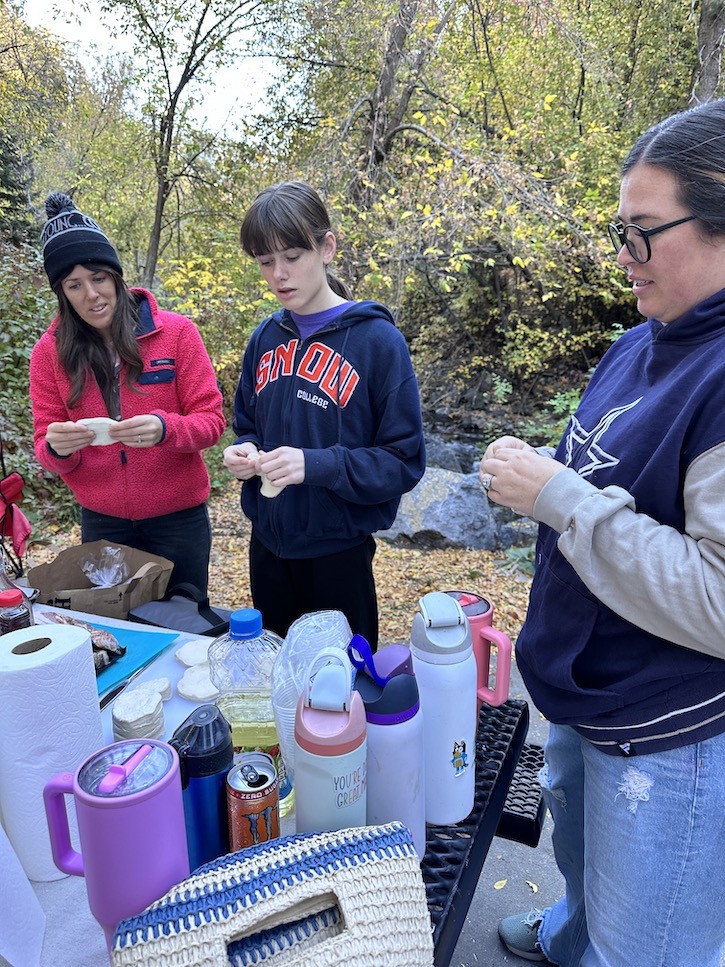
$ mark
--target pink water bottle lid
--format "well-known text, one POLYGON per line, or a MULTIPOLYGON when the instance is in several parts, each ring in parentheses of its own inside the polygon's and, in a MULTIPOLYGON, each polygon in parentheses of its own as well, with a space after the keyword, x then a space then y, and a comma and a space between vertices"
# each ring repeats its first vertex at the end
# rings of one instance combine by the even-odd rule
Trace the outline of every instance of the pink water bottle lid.
POLYGON ((326 756, 346 754, 358 748, 366 738, 366 718, 364 705, 360 695, 352 690, 352 667, 346 652, 336 648, 325 648, 320 651, 311 664, 308 675, 308 683, 298 701, 295 722, 295 739, 300 747, 314 754, 326 756))
POLYGON ((450 590, 443 593, 445 593, 457 600, 467 617, 471 618, 480 614, 484 614, 491 610, 491 603, 484 597, 474 592, 458 590, 450 590))

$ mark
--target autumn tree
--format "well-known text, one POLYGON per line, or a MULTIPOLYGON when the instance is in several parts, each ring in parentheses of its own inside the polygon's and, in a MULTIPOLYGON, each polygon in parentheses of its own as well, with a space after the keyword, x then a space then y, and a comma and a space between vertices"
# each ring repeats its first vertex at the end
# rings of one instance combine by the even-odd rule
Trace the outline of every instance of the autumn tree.
POLYGON ((34 226, 32 195, 36 169, 36 152, 50 139, 59 115, 62 111, 67 91, 59 48, 46 33, 30 30, 12 4, 0 4, 0 230, 17 242, 31 233, 34 226))
POLYGON ((134 40, 134 57, 139 71, 137 81, 145 97, 143 116, 148 127, 155 179, 153 216, 142 278, 143 285, 152 285, 166 227, 165 214, 167 204, 174 193, 178 196, 197 172, 197 162, 213 144, 214 135, 194 129, 190 122, 190 113, 199 85, 210 79, 215 70, 229 63, 237 53, 233 45, 249 37, 263 12, 266 0, 192 0, 184 3, 177 0, 101 0, 101 7, 110 23, 118 24, 119 33, 134 40))
POLYGON ((625 149, 651 121, 683 106, 695 50, 688 0, 629 0, 624 30, 620 4, 605 0, 531 2, 508 0, 406 0, 386 6, 341 1, 302 6, 285 97, 294 83, 296 115, 307 117, 295 130, 288 157, 325 191, 343 218, 346 266, 358 289, 393 302, 417 349, 445 364, 458 359, 461 388, 479 371, 499 372, 523 393, 545 374, 573 365, 586 371, 606 344, 611 325, 629 312, 625 289, 615 272, 605 227, 616 207, 618 170, 625 149))

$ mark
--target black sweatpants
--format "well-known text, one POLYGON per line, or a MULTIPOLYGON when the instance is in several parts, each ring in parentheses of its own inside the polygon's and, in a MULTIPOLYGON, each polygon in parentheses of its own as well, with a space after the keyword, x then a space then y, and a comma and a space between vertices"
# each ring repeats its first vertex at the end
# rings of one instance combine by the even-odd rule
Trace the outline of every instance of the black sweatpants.
POLYGON ((372 564, 376 546, 374 538, 370 536, 361 544, 351 549, 330 555, 300 559, 283 559, 272 553, 253 534, 250 543, 250 580, 254 607, 262 613, 264 627, 284 637, 293 621, 304 614, 324 610, 338 610, 346 615, 353 634, 362 634, 375 652, 378 642, 378 610, 372 564))

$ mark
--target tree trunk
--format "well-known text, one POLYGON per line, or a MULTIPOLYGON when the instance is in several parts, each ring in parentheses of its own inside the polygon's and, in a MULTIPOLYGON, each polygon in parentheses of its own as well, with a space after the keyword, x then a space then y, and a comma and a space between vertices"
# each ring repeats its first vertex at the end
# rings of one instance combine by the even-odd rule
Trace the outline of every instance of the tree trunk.
POLYGON ((725 39, 725 0, 701 0, 701 10, 697 36, 698 57, 699 65, 696 70, 689 103, 691 107, 708 101, 715 96, 720 80, 721 64, 723 43, 725 39))

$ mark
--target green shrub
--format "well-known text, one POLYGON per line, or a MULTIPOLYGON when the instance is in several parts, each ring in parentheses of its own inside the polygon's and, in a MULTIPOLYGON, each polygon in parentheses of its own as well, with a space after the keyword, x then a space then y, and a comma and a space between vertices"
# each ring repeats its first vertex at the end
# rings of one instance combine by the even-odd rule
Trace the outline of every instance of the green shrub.
POLYGON ((0 430, 3 440, 7 472, 18 471, 26 481, 22 509, 34 525, 67 522, 74 519, 76 504, 59 478, 43 470, 36 461, 33 449, 33 426, 29 395, 29 363, 32 347, 51 321, 55 307, 55 297, 47 286, 38 252, 28 244, 17 246, 0 241, 0 430))

